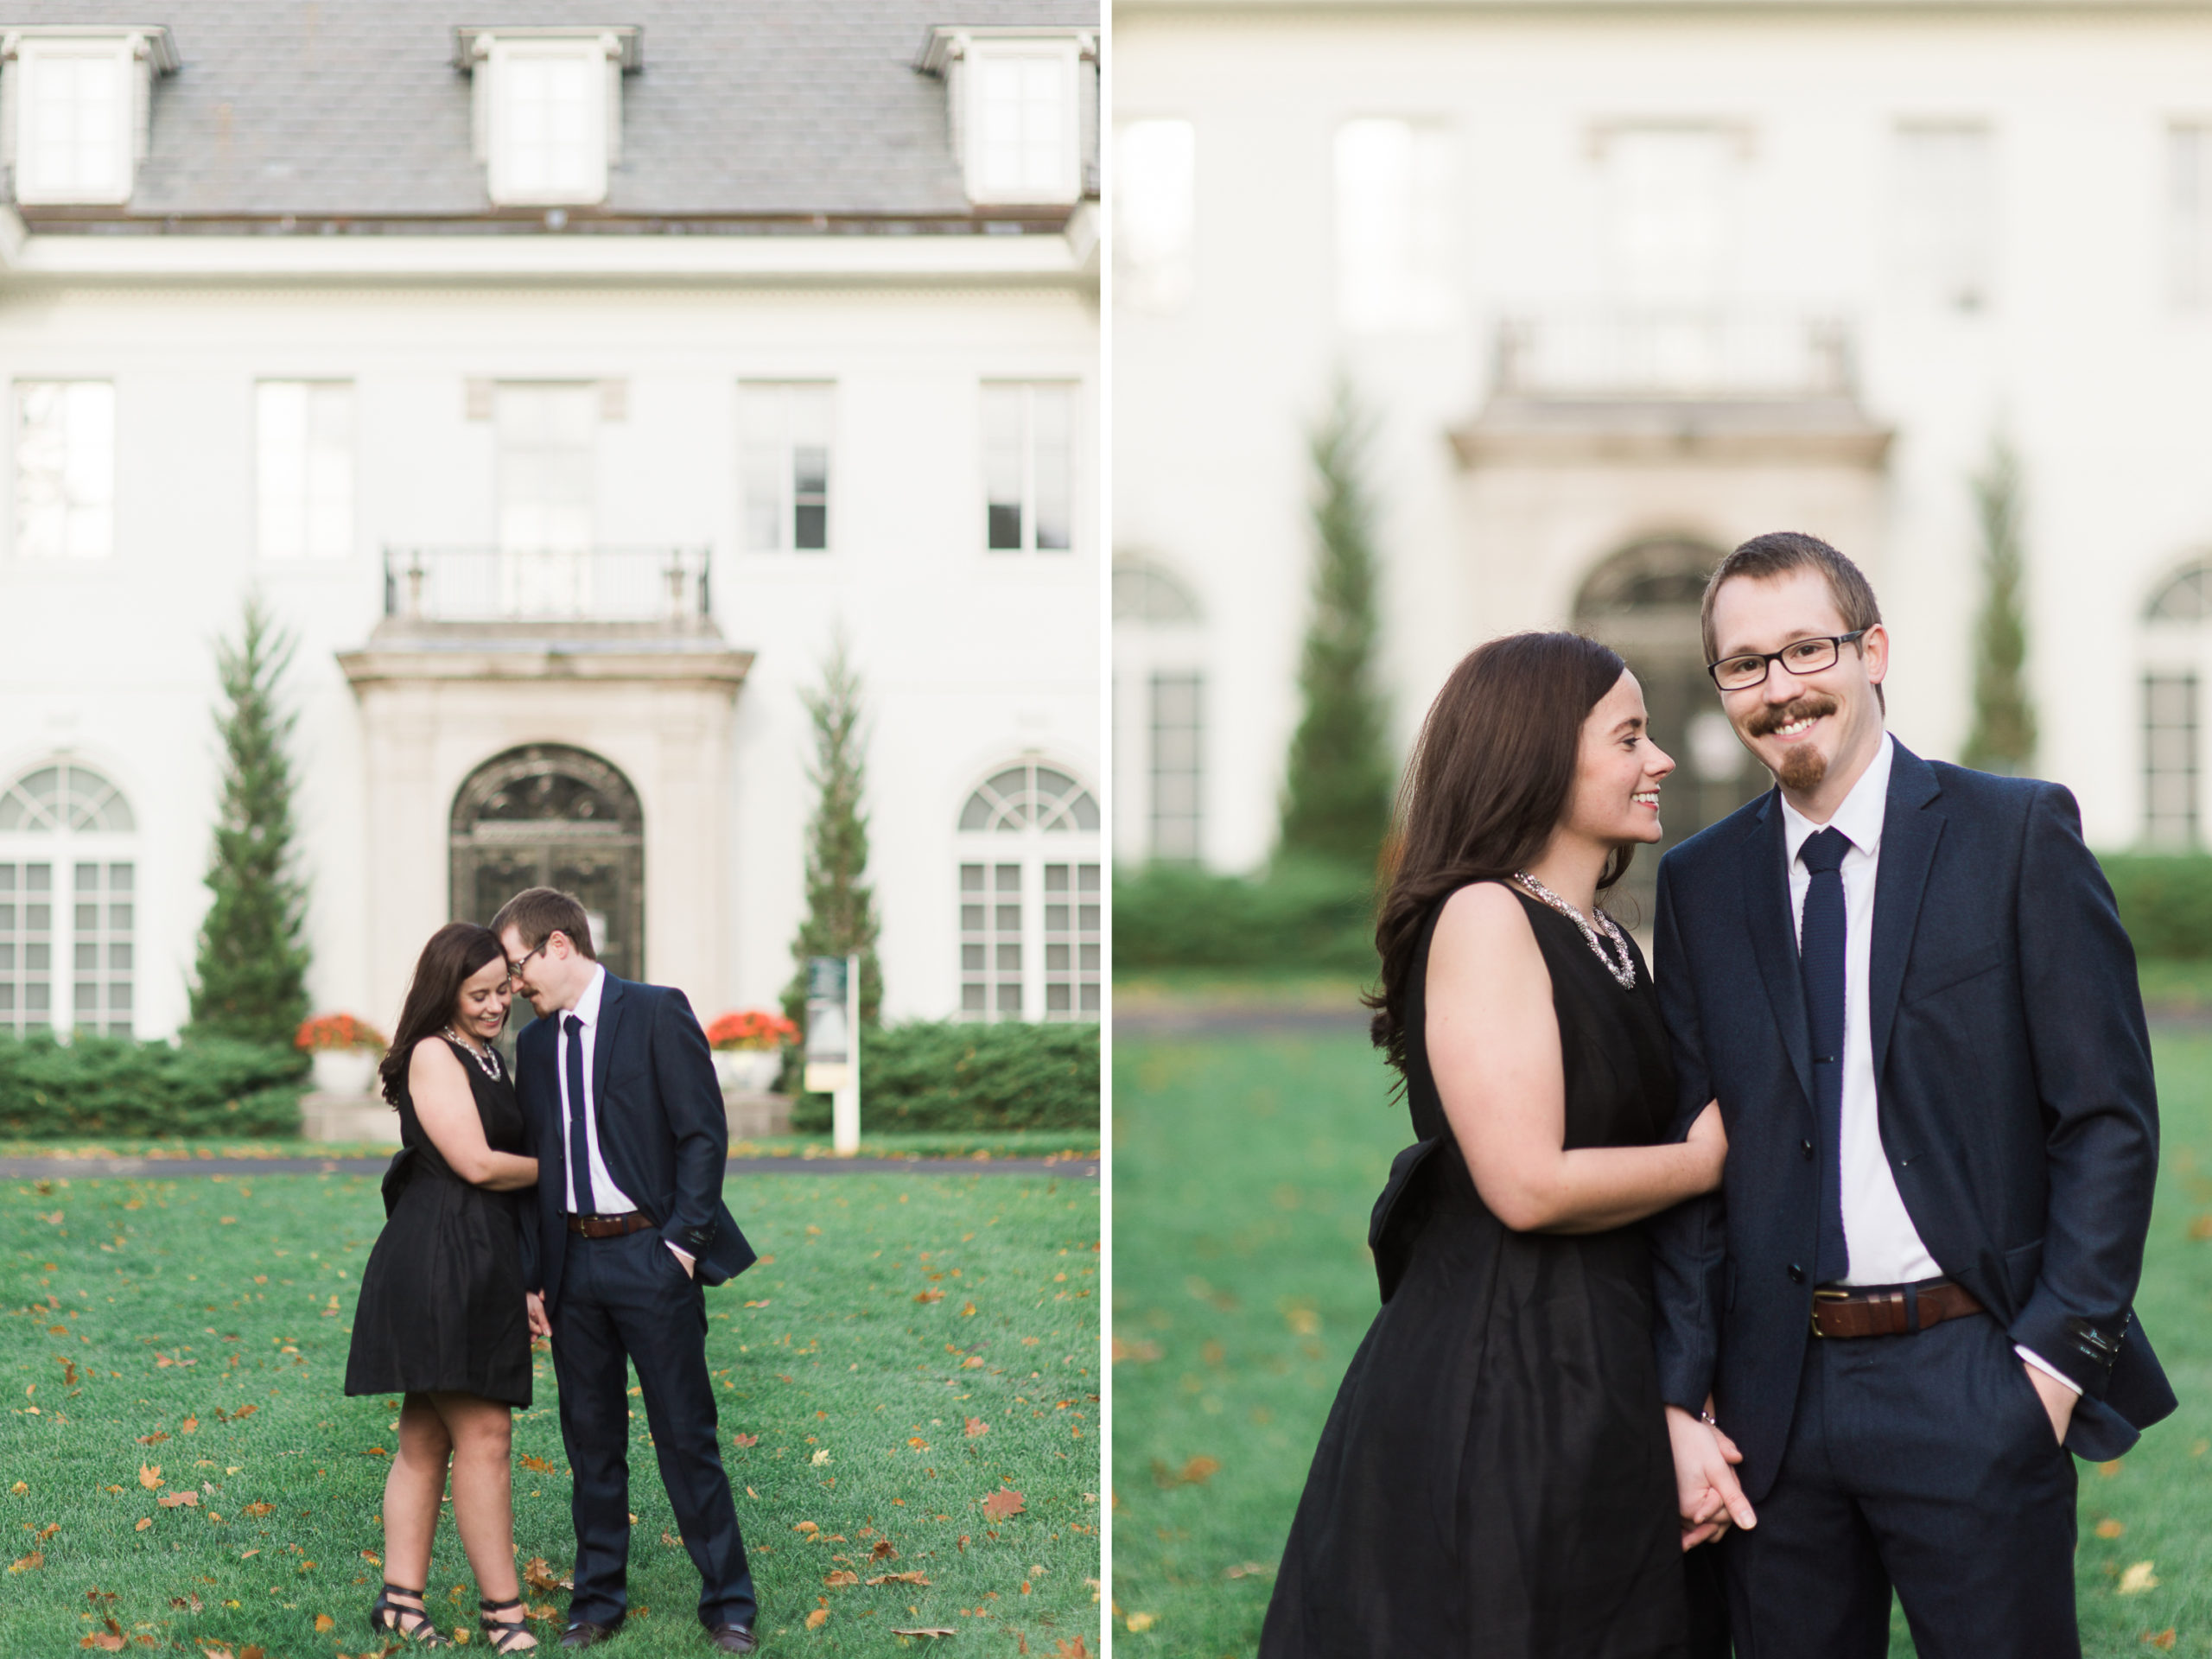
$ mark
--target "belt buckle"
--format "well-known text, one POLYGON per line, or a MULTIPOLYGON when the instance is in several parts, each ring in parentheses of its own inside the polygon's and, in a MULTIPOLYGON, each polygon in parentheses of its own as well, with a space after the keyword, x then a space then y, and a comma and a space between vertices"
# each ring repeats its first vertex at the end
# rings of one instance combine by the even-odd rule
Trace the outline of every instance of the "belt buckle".
POLYGON ((1826 1333, 1821 1330, 1818 1321, 1819 1304, 1823 1301, 1839 1304, 1849 1301, 1852 1293, 1841 1288, 1816 1288, 1813 1294, 1814 1307, 1808 1312, 1808 1320, 1812 1335, 1826 1340, 1826 1333))

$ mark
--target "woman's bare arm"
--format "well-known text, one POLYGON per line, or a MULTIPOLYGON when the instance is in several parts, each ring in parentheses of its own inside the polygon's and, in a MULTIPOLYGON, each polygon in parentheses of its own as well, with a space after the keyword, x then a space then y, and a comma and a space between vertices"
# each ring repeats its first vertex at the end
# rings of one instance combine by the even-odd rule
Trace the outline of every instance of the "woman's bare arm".
POLYGON ((1425 985, 1427 1053, 1452 1128, 1482 1199, 1506 1226, 1516 1231, 1589 1232, 1624 1225, 1718 1185, 1726 1149, 1716 1105, 1700 1114, 1688 1142, 1659 1146, 1564 1149, 1564 1078, 1550 976, 1521 902, 1502 884, 1483 883, 1463 888, 1448 900, 1433 938, 1425 985))
POLYGON ((534 1185, 537 1178, 537 1160, 490 1149, 461 1061, 442 1039, 432 1037, 417 1043, 409 1061, 409 1090, 418 1120, 448 1166, 464 1180, 491 1190, 509 1191, 534 1185))

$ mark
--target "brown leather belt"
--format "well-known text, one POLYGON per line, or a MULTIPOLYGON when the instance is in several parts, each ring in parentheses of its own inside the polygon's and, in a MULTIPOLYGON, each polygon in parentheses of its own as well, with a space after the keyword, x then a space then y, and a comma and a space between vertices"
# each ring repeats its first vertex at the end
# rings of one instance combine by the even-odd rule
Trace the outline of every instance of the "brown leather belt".
POLYGON ((1965 1287, 1946 1279, 1915 1286, 1855 1290, 1823 1288, 1815 1291, 1811 1314, 1812 1333, 1821 1338, 1859 1338, 1911 1333, 1944 1320, 1986 1311, 1965 1287))
POLYGON ((626 1214, 608 1216, 570 1214, 567 1219, 567 1229, 570 1234, 594 1239, 616 1237, 655 1228, 658 1224, 640 1211, 626 1214))

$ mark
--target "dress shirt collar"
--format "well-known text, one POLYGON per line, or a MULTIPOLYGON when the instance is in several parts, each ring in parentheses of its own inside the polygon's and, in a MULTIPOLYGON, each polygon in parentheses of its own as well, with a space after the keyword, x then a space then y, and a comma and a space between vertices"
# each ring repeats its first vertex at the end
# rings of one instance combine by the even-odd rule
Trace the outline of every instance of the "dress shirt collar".
POLYGON ((594 974, 574 1008, 569 1011, 587 1028, 595 1027, 601 1007, 604 986, 607 976, 603 965, 595 964, 594 974))
POLYGON ((1816 824, 1796 810, 1783 794, 1781 798, 1788 861, 1794 866, 1804 842, 1823 826, 1837 829, 1857 850, 1870 856, 1877 855, 1886 811, 1886 796, 1892 767, 1894 740, 1885 732, 1875 755, 1826 826, 1816 824))

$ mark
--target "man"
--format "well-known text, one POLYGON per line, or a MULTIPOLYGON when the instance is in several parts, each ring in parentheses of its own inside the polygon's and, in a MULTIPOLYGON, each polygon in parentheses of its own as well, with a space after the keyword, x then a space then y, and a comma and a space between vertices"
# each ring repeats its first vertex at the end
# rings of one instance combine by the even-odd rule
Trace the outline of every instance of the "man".
POLYGON ((1885 734, 1882 691, 1891 648, 1871 587, 1851 561, 1814 537, 1777 533, 1746 542, 1717 568, 1703 598, 1704 641, 1724 710, 1778 788, 1671 851, 1659 870, 1654 972, 1675 1047, 1684 1120, 1717 1096, 1730 1142, 1722 1192, 1654 1220, 1660 1365, 1688 1529, 1731 1511, 1723 1558, 1738 1659, 1874 1659, 1885 1653, 1892 1586, 1923 1655, 2078 1656, 2073 1588, 2075 1476, 2069 1457, 2116 1458, 2176 1402, 2131 1308, 2152 1203, 2158 1138, 2153 1081, 2132 950, 2066 790, 1922 760, 1885 734), (1700 1415, 1707 1407, 1742 1456, 1734 1472, 1700 1415))
POLYGON ((756 1597, 717 1440, 717 1413, 705 1359, 702 1285, 723 1283, 756 1259, 721 1199, 728 1126, 706 1038, 680 991, 614 979, 595 960, 588 918, 575 898, 538 887, 512 898, 493 919, 517 988, 538 1016, 518 1039, 517 1086, 533 1154, 539 1160, 537 1229, 524 1228, 524 1269, 532 1332, 551 1338, 565 1448, 574 1471, 575 1588, 562 1647, 585 1648, 614 1635, 626 1618, 629 1541, 627 1366, 633 1362, 658 1463, 686 1549, 702 1578, 698 1614, 719 1651, 753 1652, 756 1597))

